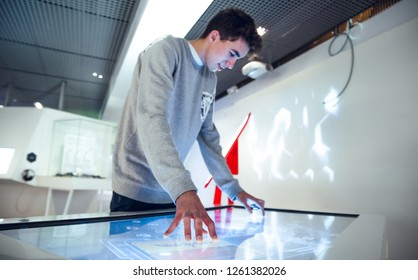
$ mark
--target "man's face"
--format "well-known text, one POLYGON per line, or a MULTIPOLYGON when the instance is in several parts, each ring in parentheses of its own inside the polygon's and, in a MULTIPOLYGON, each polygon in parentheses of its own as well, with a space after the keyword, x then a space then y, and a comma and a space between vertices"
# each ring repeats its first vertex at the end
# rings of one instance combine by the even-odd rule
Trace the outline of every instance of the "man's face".
POLYGON ((213 31, 210 36, 211 36, 211 43, 206 53, 205 59, 205 63, 208 68, 212 71, 221 71, 226 68, 231 69, 234 67, 236 61, 246 56, 249 51, 249 47, 245 40, 241 39, 241 38, 235 41, 221 40, 218 31, 213 31))

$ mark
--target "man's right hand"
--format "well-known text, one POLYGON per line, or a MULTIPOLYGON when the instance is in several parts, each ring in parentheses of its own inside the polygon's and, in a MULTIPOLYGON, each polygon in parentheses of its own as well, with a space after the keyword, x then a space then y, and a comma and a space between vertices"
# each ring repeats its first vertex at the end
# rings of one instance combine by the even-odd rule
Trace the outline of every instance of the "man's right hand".
POLYGON ((179 196, 176 201, 176 211, 175 216, 171 224, 167 230, 164 235, 167 236, 171 234, 183 219, 184 227, 184 236, 186 240, 192 240, 191 231, 191 221, 194 220, 195 237, 197 241, 201 241, 203 233, 208 233, 212 239, 217 239, 217 233, 216 235, 215 225, 213 221, 209 216, 200 199, 195 191, 188 191, 179 196), (207 226, 207 231, 203 228, 203 224, 207 226))

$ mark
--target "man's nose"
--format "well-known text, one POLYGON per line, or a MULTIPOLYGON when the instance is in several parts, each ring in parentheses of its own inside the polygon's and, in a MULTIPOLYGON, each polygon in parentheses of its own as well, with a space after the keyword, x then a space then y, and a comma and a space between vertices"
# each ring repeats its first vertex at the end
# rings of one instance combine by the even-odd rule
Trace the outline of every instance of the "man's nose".
POLYGON ((228 69, 232 69, 234 66, 237 60, 237 58, 232 58, 228 60, 227 59, 226 66, 228 69))

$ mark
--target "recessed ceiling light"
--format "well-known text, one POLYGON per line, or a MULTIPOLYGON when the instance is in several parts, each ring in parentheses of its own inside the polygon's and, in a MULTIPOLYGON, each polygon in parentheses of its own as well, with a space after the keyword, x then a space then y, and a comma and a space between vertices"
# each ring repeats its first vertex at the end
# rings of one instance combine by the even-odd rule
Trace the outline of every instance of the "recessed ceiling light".
POLYGON ((98 78, 101 79, 103 78, 103 75, 98 75, 98 78))
POLYGON ((261 36, 265 35, 268 31, 269 30, 264 27, 260 26, 257 28, 257 33, 261 36))
POLYGON ((92 75, 95 77, 98 76, 98 75, 95 71, 92 75))
POLYGON ((35 102, 34 105, 37 109, 42 109, 43 107, 43 105, 39 102, 35 102))

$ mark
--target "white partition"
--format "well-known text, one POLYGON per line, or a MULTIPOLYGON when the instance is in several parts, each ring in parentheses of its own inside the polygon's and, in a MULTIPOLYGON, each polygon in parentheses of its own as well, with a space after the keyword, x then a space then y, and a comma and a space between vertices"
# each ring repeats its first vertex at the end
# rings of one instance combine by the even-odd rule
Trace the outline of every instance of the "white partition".
MULTIPOLYGON (((58 209, 51 210, 54 198, 52 190, 58 190, 57 195, 60 199, 55 208, 62 208, 63 215, 68 212, 75 191, 84 190, 99 192, 99 205, 90 211, 103 211, 102 190, 111 190, 110 178, 111 174, 111 149, 113 144, 116 128, 115 124, 52 109, 40 109, 24 107, 7 107, 0 109, 0 151, 3 155, 0 159, 0 217, 29 216, 36 216, 40 215, 39 211, 46 215, 55 214, 58 209), (65 161, 64 148, 82 151, 81 146, 65 146, 63 142, 67 134, 71 134, 76 139, 89 136, 93 141, 94 151, 89 151, 89 161, 83 162, 94 163, 92 167, 82 169, 73 162, 80 162, 80 158, 76 158, 65 161), (26 170, 30 170, 34 177, 30 180, 25 180, 21 174, 26 170), (23 207, 17 207, 25 200, 36 202, 23 207), (31 161, 27 159, 29 154, 36 155, 35 161, 31 161), (65 176, 67 173, 78 175, 77 172, 84 176, 65 176), (55 176, 60 173, 64 176, 59 177, 55 176), (85 176, 87 172, 91 177, 85 176), (93 152, 97 156, 92 156, 93 152)), ((77 199, 82 204, 89 203, 89 200, 77 199)), ((82 206, 80 211, 86 211, 86 206, 82 206)), ((91 193, 85 197, 91 197, 91 193)))

